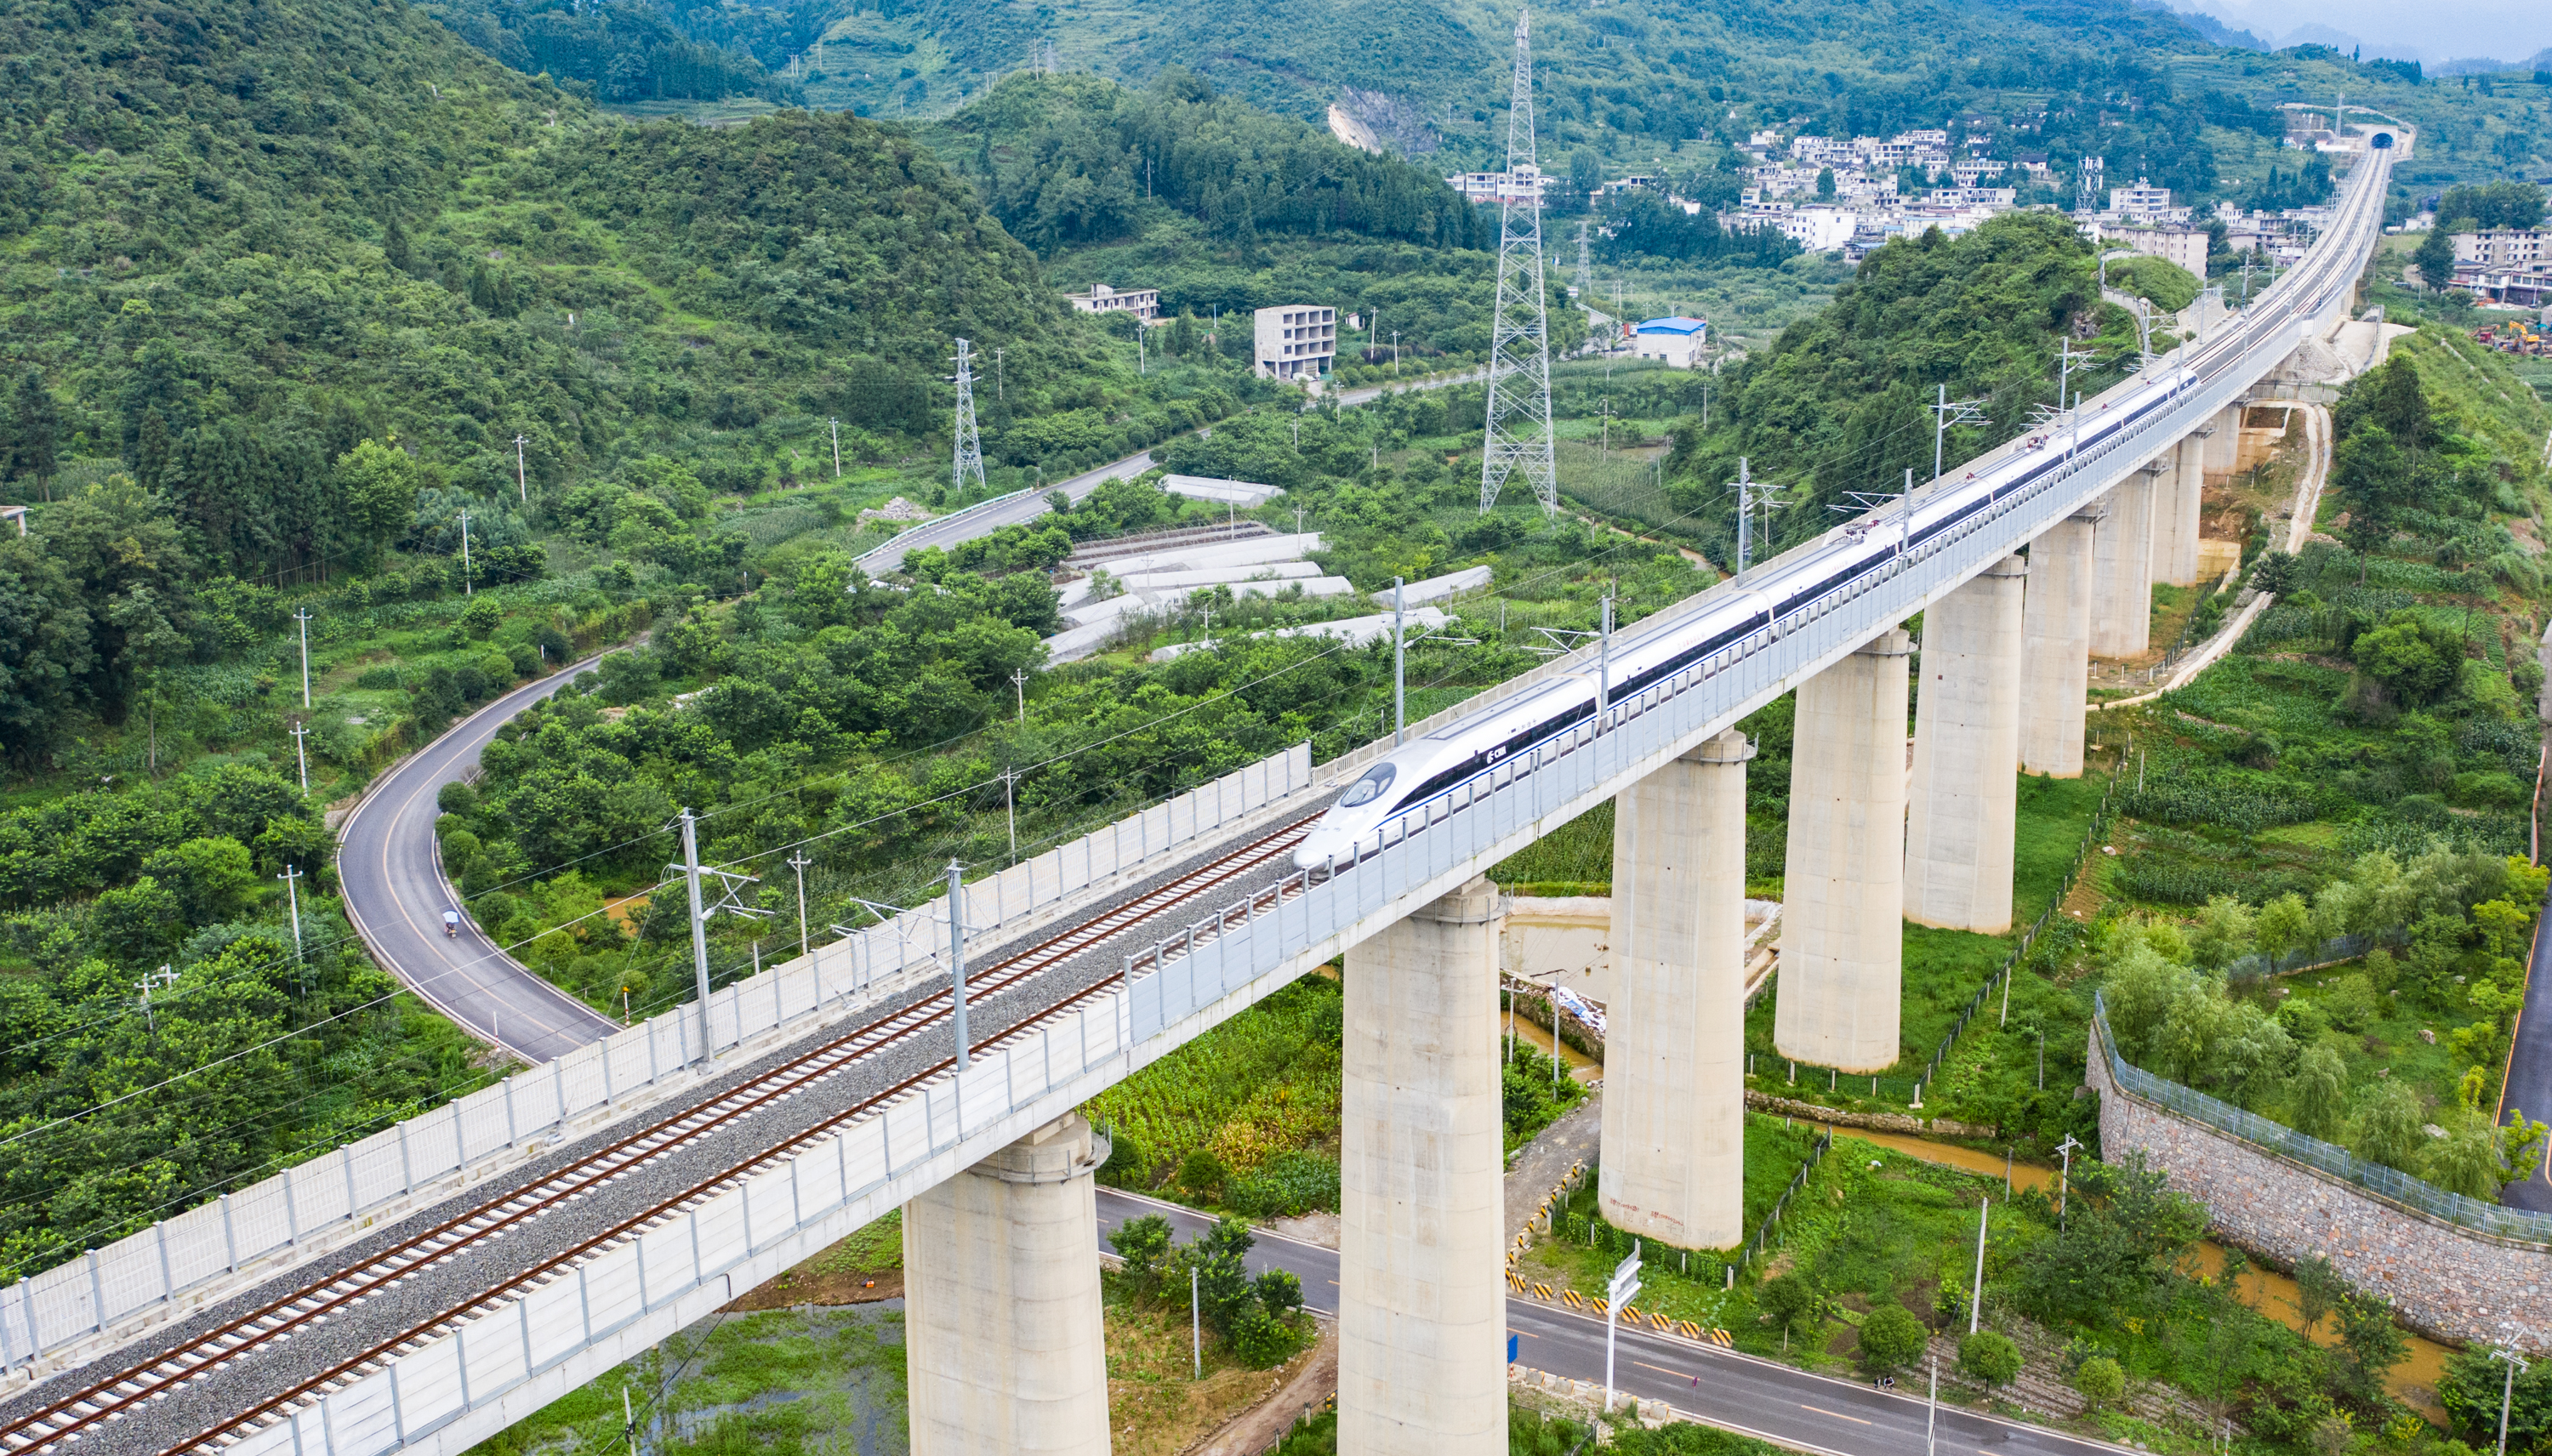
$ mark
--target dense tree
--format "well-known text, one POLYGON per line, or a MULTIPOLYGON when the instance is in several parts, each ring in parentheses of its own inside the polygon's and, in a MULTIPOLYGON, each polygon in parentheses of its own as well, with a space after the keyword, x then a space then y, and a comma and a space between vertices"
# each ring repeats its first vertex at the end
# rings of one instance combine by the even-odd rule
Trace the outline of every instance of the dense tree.
POLYGON ((2546 189, 2527 181, 2500 181, 2482 184, 2465 184, 2448 188, 2441 196, 2435 212, 2439 232, 2467 223, 2483 228, 2528 229, 2537 226, 2546 212, 2546 189))

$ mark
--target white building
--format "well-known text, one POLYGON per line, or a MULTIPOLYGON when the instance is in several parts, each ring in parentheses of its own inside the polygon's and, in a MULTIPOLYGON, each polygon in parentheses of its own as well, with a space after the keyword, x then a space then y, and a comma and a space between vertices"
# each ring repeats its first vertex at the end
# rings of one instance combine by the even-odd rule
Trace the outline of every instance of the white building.
POLYGON ((2204 229, 2161 227, 2122 227, 2106 226, 2093 229, 2098 242, 2126 247, 2141 255, 2163 259, 2204 280, 2210 234, 2204 229))
POLYGON ((1630 339, 1630 353, 1633 358, 1662 360, 1674 367, 1689 368, 1697 364, 1707 337, 1707 320, 1681 316, 1667 316, 1645 321, 1635 326, 1630 339))
POLYGON ((1075 311, 1089 313, 1127 312, 1146 322, 1155 321, 1159 312, 1159 289, 1116 289, 1101 282, 1084 293, 1067 293, 1065 297, 1075 311))
POLYGON ((1527 170, 1519 173, 1499 172, 1477 172, 1447 175, 1445 182, 1473 202, 1517 202, 1544 200, 1553 179, 1537 171, 1527 170))
POLYGON ((2171 194, 2168 188, 2153 187, 2142 177, 2134 186, 2109 188, 2108 211, 2130 218, 2158 217, 2171 212, 2171 194))
POLYGON ((2493 228, 2477 233, 2451 235, 2455 261, 2502 267, 2552 259, 2552 229, 2522 229, 2493 228))
POLYGON ((1776 229, 1807 252, 1829 252, 1842 248, 1860 228, 1861 220, 1853 210, 1840 207, 1799 207, 1771 222, 1776 229))
POLYGON ((1321 380, 1329 373, 1335 351, 1336 312, 1334 308, 1301 305, 1258 309, 1254 312, 1255 367, 1260 374, 1281 379, 1321 380))

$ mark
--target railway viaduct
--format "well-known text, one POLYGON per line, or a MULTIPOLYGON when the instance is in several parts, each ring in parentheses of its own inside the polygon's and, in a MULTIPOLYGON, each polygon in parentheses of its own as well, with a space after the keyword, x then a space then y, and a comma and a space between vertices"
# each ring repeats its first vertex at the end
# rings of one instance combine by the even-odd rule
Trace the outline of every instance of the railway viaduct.
MULTIPOLYGON (((2314 251, 2252 305, 2153 365, 2188 373, 2165 406, 2081 449, 2074 430, 2139 384, 2135 378, 1973 464, 1979 473, 2027 457, 2054 467, 1843 582, 1785 596, 1758 629, 1387 821, 1378 850, 1302 873, 1290 847, 1386 741, 1315 770, 1300 748, 463 1099, 0 1291, 0 1440, 9 1452, 458 1453, 895 1206, 905 1208, 911 1444, 916 1453, 1104 1453, 1110 1448, 1091 1176, 1107 1151, 1075 1106, 1326 960, 1347 958, 1339 1446, 1357 1454, 1503 1450, 1506 1328, 1495 1009, 1498 899, 1483 869, 1607 797, 1617 798, 1616 945, 1600 1196, 1616 1224, 1688 1249, 1742 1238, 1740 976, 1747 743, 1732 725, 1785 691, 1799 691, 1776 1042, 1802 1062, 1873 1070, 1897 1060, 1900 920, 1993 932, 2010 924, 2015 772, 2081 773, 2086 661, 2143 650, 2150 582, 2195 579, 2199 482, 2229 468, 2237 408, 2257 380, 2348 313, 2404 133, 2376 127, 2314 251), (1900 623, 1926 612, 1912 773, 1904 760, 1912 650, 1900 623)), ((1664 632, 1781 574, 1785 557, 1658 614, 1624 635, 1664 632)), ((1435 733, 1556 675, 1596 672, 1589 648, 1414 727, 1435 733)))

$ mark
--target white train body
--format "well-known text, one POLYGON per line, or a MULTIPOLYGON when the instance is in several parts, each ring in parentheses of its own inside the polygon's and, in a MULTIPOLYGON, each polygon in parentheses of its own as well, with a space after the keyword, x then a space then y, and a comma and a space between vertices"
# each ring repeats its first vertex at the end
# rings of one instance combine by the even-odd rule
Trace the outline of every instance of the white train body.
MULTIPOLYGON (((2200 380, 2192 369, 2157 368, 2080 421, 2078 440, 2070 432, 2037 435, 2000 461, 1921 488, 1908 503, 1858 519, 1750 572, 1744 584, 1713 588, 1716 602, 1661 629, 1617 638, 1604 671, 1613 702, 1628 696, 1767 626, 1772 618, 1807 604, 2060 468, 2070 449, 2090 449, 2166 406, 2200 380)), ((1349 862, 1382 846, 1386 821, 1586 719, 1595 709, 1598 667, 1590 663, 1431 734, 1414 739, 1368 766, 1298 846, 1293 859, 1300 869, 1349 862)))

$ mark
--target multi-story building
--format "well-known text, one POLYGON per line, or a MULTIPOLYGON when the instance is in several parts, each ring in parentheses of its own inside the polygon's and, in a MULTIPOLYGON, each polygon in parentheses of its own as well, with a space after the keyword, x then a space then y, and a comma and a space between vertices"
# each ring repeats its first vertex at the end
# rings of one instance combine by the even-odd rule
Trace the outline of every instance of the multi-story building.
POLYGON ((1504 202, 1545 201, 1552 178, 1532 170, 1520 173, 1498 172, 1478 172, 1446 175, 1447 184, 1473 202, 1504 202))
POLYGON ((1254 357, 1258 373, 1283 379, 1318 381, 1329 374, 1335 351, 1336 309, 1323 306, 1297 305, 1257 309, 1254 315, 1254 357))
POLYGON ((2541 228, 2527 229, 2492 228, 2476 233, 2456 234, 2451 237, 2456 263, 2470 262, 2492 267, 2506 267, 2552 259, 2552 229, 2541 228))
POLYGON ((2108 190, 2108 210, 2123 217, 2134 218, 2153 218, 2169 213, 2172 209, 2170 189, 2151 185, 2140 177, 2136 184, 2126 187, 2113 187, 2108 190))
POLYGON ((1089 313, 1127 312, 1148 323, 1156 319, 1159 312, 1159 290, 1138 288, 1120 290, 1100 282, 1084 293, 1066 293, 1066 299, 1075 311, 1089 313))

